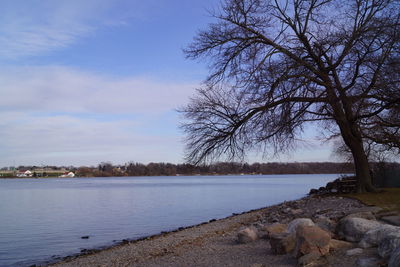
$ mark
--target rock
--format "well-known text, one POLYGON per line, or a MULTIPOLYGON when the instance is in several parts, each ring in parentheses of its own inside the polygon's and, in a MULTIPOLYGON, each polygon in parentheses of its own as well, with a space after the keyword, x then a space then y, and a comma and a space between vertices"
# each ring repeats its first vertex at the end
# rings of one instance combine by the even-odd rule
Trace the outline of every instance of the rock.
POLYGON ((383 216, 385 217, 381 217, 381 221, 382 220, 388 223, 393 225, 400 226, 400 216, 383 216))
POLYGON ((267 237, 268 237, 273 234, 278 234, 286 232, 287 228, 287 224, 275 223, 274 224, 265 226, 264 229, 266 233, 267 237))
POLYGON ((364 210, 362 211, 369 211, 373 213, 374 214, 376 214, 382 212, 384 209, 380 207, 376 206, 371 206, 367 207, 360 208, 364 210))
POLYGON ((89 236, 82 236, 81 239, 89 239, 91 237, 89 236))
POLYGON ((352 210, 347 214, 351 214, 365 212, 371 212, 372 214, 376 214, 382 212, 383 210, 382 208, 375 206, 368 206, 359 208, 352 210))
POLYGON ((359 258, 356 263, 359 267, 374 267, 381 266, 382 262, 383 263, 381 259, 373 257, 368 257, 370 258, 359 258))
POLYGON ((254 227, 248 227, 239 231, 237 236, 239 244, 240 243, 248 243, 254 241, 258 239, 257 229, 254 227))
POLYGON ((389 233, 381 242, 378 247, 378 253, 382 258, 386 258, 385 259, 390 257, 393 251, 395 251, 399 246, 400 248, 400 232, 391 232, 393 233, 389 233))
POLYGON ((329 233, 316 226, 311 226, 301 225, 297 228, 296 237, 296 244, 294 254, 297 258, 307 254, 312 253, 318 253, 321 255, 325 255, 329 253, 329 246, 331 239, 329 233))
POLYGON ((348 242, 340 240, 332 239, 330 240, 329 246, 331 250, 336 250, 344 248, 349 248, 353 247, 353 243, 348 242))
POLYGON ((295 219, 288 224, 287 231, 292 234, 296 234, 297 228, 302 225, 305 226, 314 226, 314 222, 311 219, 307 218, 297 218, 299 219, 295 219))
POLYGON ((370 230, 366 233, 362 239, 359 244, 360 247, 365 248, 376 246, 378 246, 384 238, 388 236, 388 234, 392 233, 393 232, 400 232, 400 227, 398 227, 386 224, 382 224, 376 228, 370 230))
POLYGON ((272 253, 277 255, 290 253, 294 249, 296 240, 294 235, 292 234, 286 233, 283 233, 279 234, 274 234, 270 235, 270 240, 269 240, 271 248, 272 253))
POLYGON ((298 259, 298 263, 300 266, 304 266, 308 265, 317 260, 321 257, 321 254, 316 252, 314 252, 304 255, 298 259))
POLYGON ((317 194, 318 192, 318 190, 316 189, 312 189, 309 191, 309 195, 317 194))
POLYGON ((346 253, 347 256, 354 256, 359 255, 363 253, 363 249, 359 248, 355 248, 353 249, 347 250, 346 253))
POLYGON ((373 213, 369 211, 364 211, 366 212, 359 212, 350 214, 345 217, 346 218, 363 218, 369 220, 376 220, 376 218, 373 214, 373 213))
POLYGON ((265 265, 260 263, 254 263, 256 264, 252 264, 251 267, 265 267, 265 265))
POLYGON ((400 267, 400 246, 398 247, 393 251, 391 255, 388 263, 388 267, 400 267))
POLYGON ((315 219, 315 224, 322 229, 331 233, 334 233, 337 225, 337 223, 330 219, 326 217, 322 216, 319 217, 315 219))
POLYGON ((344 238, 348 241, 353 242, 357 242, 361 240, 366 232, 375 228, 381 225, 382 224, 376 221, 364 219, 362 218, 351 217, 349 218, 344 218, 340 220, 338 225, 337 228, 337 232, 339 236, 339 237, 344 238))
POLYGON ((292 212, 292 210, 289 206, 288 208, 286 208, 282 211, 287 214, 292 212))
POLYGON ((292 209, 291 212, 291 214, 296 215, 302 214, 303 212, 303 210, 301 209, 292 209))
POLYGON ((279 221, 279 219, 277 218, 273 218, 271 221, 274 223, 278 223, 279 221))

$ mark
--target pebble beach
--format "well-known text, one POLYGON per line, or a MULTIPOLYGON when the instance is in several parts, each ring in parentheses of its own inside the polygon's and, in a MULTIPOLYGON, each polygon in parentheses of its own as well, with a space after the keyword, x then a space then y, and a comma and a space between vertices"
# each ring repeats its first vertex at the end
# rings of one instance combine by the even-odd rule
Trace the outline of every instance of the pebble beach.
MULTIPOLYGON (((315 218, 325 216, 334 219, 338 219, 349 214, 362 211, 369 208, 357 200, 335 196, 309 196, 296 201, 285 202, 274 206, 252 211, 180 230, 154 236, 138 241, 127 242, 101 251, 90 252, 85 255, 68 257, 52 266, 249 266, 253 267, 272 266, 298 266, 298 261, 292 254, 276 255, 272 252, 271 247, 263 231, 265 226, 274 223, 287 223, 296 218, 315 218), (258 229, 260 238, 252 242, 238 243, 238 231, 249 226, 258 229)), ((356 266, 356 257, 346 255, 346 248, 333 250, 327 255, 314 262, 312 266, 356 266)), ((364 256, 374 256, 376 250, 372 248, 363 250, 364 256)))

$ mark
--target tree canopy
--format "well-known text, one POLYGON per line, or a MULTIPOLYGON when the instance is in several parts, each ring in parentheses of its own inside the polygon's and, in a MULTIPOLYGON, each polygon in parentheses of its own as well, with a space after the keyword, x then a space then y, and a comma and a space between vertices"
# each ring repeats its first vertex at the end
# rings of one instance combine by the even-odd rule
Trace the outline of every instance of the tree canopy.
POLYGON ((326 133, 327 138, 340 136, 352 154, 358 181, 358 191, 373 190, 365 145, 369 144, 378 149, 391 150, 396 153, 400 153, 400 63, 400 26, 399 1, 389 0, 225 0, 214 14, 216 21, 205 30, 198 33, 193 42, 185 51, 188 58, 210 60, 210 74, 203 86, 182 111, 187 120, 183 127, 186 133, 187 157, 191 162, 197 163, 215 159, 223 155, 232 159, 245 155, 246 151, 261 147, 266 153, 289 150, 308 123, 318 123, 319 128, 326 133))

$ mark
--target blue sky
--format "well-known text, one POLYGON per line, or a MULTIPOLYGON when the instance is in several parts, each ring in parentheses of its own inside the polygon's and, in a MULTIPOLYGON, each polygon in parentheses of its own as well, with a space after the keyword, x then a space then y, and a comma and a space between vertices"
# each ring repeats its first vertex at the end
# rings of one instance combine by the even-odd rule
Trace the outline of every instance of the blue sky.
MULTIPOLYGON (((95 165, 103 161, 120 164, 131 161, 147 163, 160 161, 176 163, 183 162, 183 135, 178 126, 181 120, 175 109, 185 104, 207 74, 207 63, 185 60, 182 49, 189 44, 199 29, 205 28, 212 20, 207 11, 217 7, 218 0, 189 1, 177 0, 149 0, 145 1, 129 0, 3 0, 0 12, 0 103, 0 166, 23 165, 95 165)), ((315 130, 309 129, 304 142, 296 153, 268 160, 273 161, 321 161, 332 160, 329 145, 321 145, 314 136, 315 130)), ((252 156, 248 161, 262 161, 261 156, 252 156)))

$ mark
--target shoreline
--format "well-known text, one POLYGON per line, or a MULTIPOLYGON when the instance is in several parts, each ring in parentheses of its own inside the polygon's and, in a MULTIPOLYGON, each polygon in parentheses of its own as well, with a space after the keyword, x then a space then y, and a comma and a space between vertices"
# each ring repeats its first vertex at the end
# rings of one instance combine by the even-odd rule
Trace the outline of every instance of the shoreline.
POLYGON ((361 202, 352 199, 334 196, 307 196, 293 201, 286 201, 282 203, 229 216, 218 220, 213 219, 196 225, 185 227, 133 240, 126 239, 117 244, 104 248, 85 250, 80 253, 60 258, 46 264, 50 266, 97 266, 101 265, 108 266, 157 266, 161 265, 166 266, 220 266, 224 265, 235 266, 246 266, 248 261, 267 262, 273 266, 296 266, 297 262, 289 255, 273 255, 267 252, 270 245, 262 239, 251 244, 238 245, 236 241, 237 231, 241 228, 251 225, 261 228, 266 224, 276 221, 286 223, 294 218, 304 216, 314 216, 318 214, 330 213, 331 215, 340 217, 355 209, 365 207, 361 202), (300 208, 304 209, 305 214, 293 214, 286 212, 294 208, 300 208), (236 259, 234 263, 230 262, 232 257, 236 259), (335 207, 339 207, 336 212, 335 207), (257 252, 255 256, 253 250, 257 252), (238 258, 238 254, 243 256, 238 258))
POLYGON ((53 176, 49 177, 6 177, 0 176, 0 180, 4 179, 5 180, 22 179, 20 180, 29 179, 33 179, 38 180, 45 179, 43 180, 50 179, 72 179, 89 178, 87 179, 94 178, 136 178, 159 177, 188 177, 211 176, 260 176, 283 175, 331 175, 335 174, 340 175, 354 175, 354 173, 348 172, 344 172, 340 173, 288 173, 266 174, 244 174, 240 173, 236 174, 221 174, 191 175, 166 175, 144 176, 91 176, 69 177, 57 177, 53 176))
POLYGON ((57 258, 53 261, 45 261, 46 266, 54 266, 64 262, 68 262, 75 259, 86 256, 90 255, 94 255, 98 253, 131 244, 135 244, 143 241, 150 240, 158 238, 163 237, 170 234, 192 229, 206 225, 216 222, 222 222, 231 218, 237 217, 241 215, 244 215, 252 213, 261 212, 270 208, 281 205, 286 202, 294 202, 302 199, 307 197, 307 196, 297 200, 287 201, 277 204, 270 206, 254 209, 238 213, 232 213, 232 215, 223 218, 217 219, 211 219, 208 221, 202 222, 198 224, 188 226, 178 227, 177 229, 162 231, 160 233, 147 236, 140 237, 136 239, 127 238, 120 241, 118 241, 111 245, 107 245, 96 248, 90 249, 82 249, 81 252, 72 255, 64 256, 57 258))

